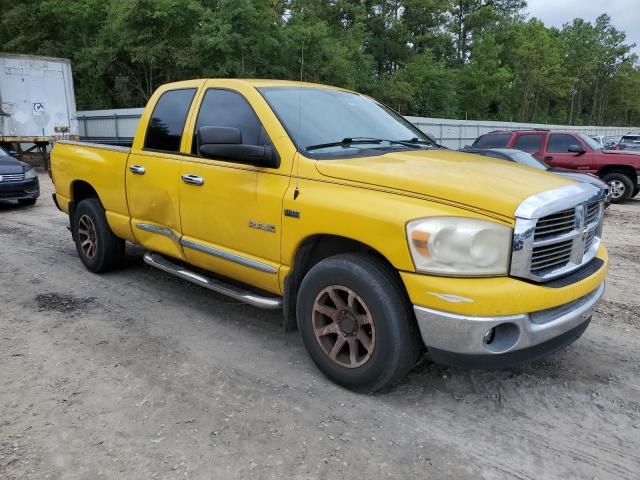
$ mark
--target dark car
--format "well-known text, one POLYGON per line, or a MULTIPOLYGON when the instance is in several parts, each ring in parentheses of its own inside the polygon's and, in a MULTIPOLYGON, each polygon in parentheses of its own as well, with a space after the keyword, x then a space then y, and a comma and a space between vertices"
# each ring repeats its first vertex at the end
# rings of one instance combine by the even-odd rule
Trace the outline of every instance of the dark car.
POLYGON ((0 147, 0 200, 17 200, 20 205, 34 205, 39 196, 40 192, 38 176, 35 170, 29 165, 16 159, 0 147))
POLYGON ((477 154, 510 161, 537 169, 559 174, 573 180, 584 183, 589 183, 605 190, 607 194, 606 200, 607 206, 610 202, 610 191, 608 185, 595 175, 586 173, 578 173, 574 170, 557 167, 551 167, 542 161, 536 159, 530 154, 520 150, 503 148, 482 149, 476 148, 467 148, 462 150, 463 152, 477 154))

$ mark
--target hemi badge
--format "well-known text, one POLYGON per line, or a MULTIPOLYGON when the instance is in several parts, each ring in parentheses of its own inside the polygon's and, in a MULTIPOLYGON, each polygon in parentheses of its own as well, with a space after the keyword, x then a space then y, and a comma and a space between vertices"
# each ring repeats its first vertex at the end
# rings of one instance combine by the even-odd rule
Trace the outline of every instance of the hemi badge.
POLYGON ((284 211, 284 215, 290 217, 299 219, 300 217, 300 212, 296 210, 289 209, 285 209, 284 211))
POLYGON ((271 233, 275 233, 276 229, 275 225, 261 223, 250 220, 248 223, 249 228, 257 229, 260 230, 271 233))

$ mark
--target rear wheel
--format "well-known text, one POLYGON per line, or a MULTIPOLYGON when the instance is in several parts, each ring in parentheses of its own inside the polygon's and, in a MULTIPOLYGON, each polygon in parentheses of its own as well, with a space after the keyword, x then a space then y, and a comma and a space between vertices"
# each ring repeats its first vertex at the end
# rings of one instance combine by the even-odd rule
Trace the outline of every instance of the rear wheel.
POLYGON ((333 381, 347 388, 361 392, 372 392, 388 389, 401 380, 415 363, 421 352, 421 345, 410 304, 395 273, 383 262, 372 256, 356 254, 344 254, 328 258, 315 265, 306 275, 299 290, 297 306, 297 319, 302 338, 313 361, 323 373, 333 381))
POLYGON ((124 256, 125 242, 113 234, 108 224, 103 207, 97 199, 92 198, 80 201, 73 214, 72 229, 77 251, 79 256, 86 268, 95 273, 103 273, 122 266, 124 256))
POLYGON ((608 184, 611 194, 611 199, 612 203, 620 203, 631 198, 635 187, 631 179, 626 174, 614 172, 604 175, 603 180, 608 184))

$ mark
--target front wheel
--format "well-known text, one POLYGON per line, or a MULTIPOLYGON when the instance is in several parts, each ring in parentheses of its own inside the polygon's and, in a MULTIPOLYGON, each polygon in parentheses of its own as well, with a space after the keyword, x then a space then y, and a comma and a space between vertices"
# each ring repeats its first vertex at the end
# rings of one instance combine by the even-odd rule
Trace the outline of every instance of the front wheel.
POLYGON ((603 181, 608 184, 611 194, 611 203, 620 203, 630 199, 635 188, 632 181, 626 174, 614 172, 604 175, 603 181))
POLYGON ((75 209, 72 221, 72 229, 78 255, 87 269, 95 273, 103 273, 120 267, 124 258, 125 242, 112 232, 107 221, 104 210, 100 202, 95 197, 81 201, 75 209))
POLYGON ((357 254, 344 254, 327 258, 312 267, 303 280, 299 290, 297 305, 297 319, 303 342, 313 361, 323 373, 333 381, 347 388, 360 392, 373 392, 388 389, 401 380, 415 363, 421 353, 421 344, 410 304, 397 276, 384 262, 372 256, 357 254))

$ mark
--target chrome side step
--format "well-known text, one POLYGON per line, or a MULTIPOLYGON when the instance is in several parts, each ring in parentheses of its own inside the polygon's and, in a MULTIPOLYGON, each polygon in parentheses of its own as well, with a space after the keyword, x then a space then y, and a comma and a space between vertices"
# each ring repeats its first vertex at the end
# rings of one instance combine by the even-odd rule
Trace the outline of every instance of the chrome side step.
POLYGON ((201 274, 193 272, 179 265, 172 262, 165 257, 157 253, 147 252, 144 256, 144 261, 149 265, 216 292, 259 308, 268 309, 277 309, 282 308, 282 299, 279 297, 273 297, 261 296, 251 292, 223 282, 219 280, 207 277, 201 274))

